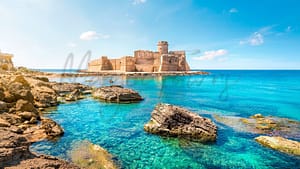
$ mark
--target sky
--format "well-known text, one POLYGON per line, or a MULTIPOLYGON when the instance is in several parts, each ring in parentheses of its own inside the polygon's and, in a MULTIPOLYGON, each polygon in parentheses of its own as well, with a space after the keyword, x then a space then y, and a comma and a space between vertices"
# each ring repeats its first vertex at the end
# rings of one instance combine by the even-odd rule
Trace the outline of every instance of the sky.
POLYGON ((0 50, 4 53, 10 53, 14 54, 13 60, 16 66, 23 66, 41 69, 86 68, 88 59, 83 57, 90 51, 90 59, 96 59, 101 56, 108 56, 112 58, 116 58, 127 55, 133 55, 133 51, 138 49, 155 50, 157 42, 161 40, 169 41, 169 50, 185 50, 190 67, 194 69, 300 69, 300 0, 294 0, 175 0, 35 0, 0 0, 0 50), (73 63, 69 62, 65 67, 69 55, 74 55, 73 63))

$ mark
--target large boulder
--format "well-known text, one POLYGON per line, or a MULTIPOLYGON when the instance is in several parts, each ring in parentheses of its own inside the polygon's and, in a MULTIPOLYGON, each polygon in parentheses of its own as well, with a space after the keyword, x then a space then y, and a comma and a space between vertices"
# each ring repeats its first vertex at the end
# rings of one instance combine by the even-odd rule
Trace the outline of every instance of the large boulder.
POLYGON ((115 86, 108 86, 95 89, 92 93, 92 95, 94 98, 110 102, 123 103, 137 102, 143 100, 139 93, 131 89, 125 88, 124 88, 121 86, 113 85, 115 86))
POLYGON ((26 80, 30 83, 31 89, 31 91, 34 97, 34 105, 39 108, 45 108, 57 105, 58 104, 57 99, 58 94, 57 93, 52 87, 51 83, 49 83, 47 78, 38 77, 40 78, 27 77, 26 80))
POLYGON ((300 156, 300 142, 283 138, 284 137, 278 137, 262 136, 258 136, 260 137, 256 137, 255 140, 264 146, 274 149, 281 152, 289 154, 294 155, 300 156))
POLYGON ((209 119, 202 117, 195 113, 191 112, 186 109, 176 106, 168 104, 158 104, 152 112, 150 121, 146 124, 144 126, 145 131, 155 134, 166 136, 178 137, 185 138, 197 141, 204 142, 211 141, 215 141, 217 136, 217 128, 215 124, 209 119))

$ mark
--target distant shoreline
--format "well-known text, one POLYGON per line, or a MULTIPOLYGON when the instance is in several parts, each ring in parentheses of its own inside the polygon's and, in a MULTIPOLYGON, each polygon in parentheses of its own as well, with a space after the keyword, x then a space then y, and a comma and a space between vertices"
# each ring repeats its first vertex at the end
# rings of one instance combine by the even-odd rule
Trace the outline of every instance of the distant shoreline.
POLYGON ((209 72, 201 71, 177 71, 159 72, 129 72, 111 71, 92 72, 88 72, 82 71, 81 72, 71 73, 51 73, 50 77, 77 77, 96 76, 122 76, 135 77, 154 76, 175 76, 180 75, 178 76, 193 75, 207 75, 211 74, 209 72))

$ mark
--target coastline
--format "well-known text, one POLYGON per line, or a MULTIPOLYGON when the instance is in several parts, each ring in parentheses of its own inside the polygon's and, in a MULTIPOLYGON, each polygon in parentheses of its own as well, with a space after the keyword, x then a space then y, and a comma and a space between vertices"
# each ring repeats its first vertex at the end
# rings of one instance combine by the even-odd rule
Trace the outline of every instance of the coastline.
POLYGON ((174 71, 156 72, 130 72, 112 71, 106 71, 96 72, 92 72, 82 71, 82 70, 77 73, 46 73, 46 76, 55 78, 60 77, 79 77, 98 76, 119 76, 134 77, 159 76, 181 76, 200 75, 207 75, 211 74, 209 72, 201 71, 174 71))

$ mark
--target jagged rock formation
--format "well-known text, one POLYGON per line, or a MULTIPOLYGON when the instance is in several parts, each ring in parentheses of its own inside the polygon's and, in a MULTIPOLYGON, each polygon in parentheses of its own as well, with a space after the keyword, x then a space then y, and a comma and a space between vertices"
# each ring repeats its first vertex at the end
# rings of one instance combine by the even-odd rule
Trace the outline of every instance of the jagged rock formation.
POLYGON ((168 104, 158 104, 152 112, 150 121, 146 124, 144 126, 145 131, 155 134, 166 136, 180 137, 203 142, 211 141, 215 141, 217 136, 217 128, 215 124, 209 119, 202 117, 197 114, 180 107, 168 104))
POLYGON ((104 149, 98 145, 95 145, 86 140, 80 142, 76 144, 72 150, 71 149, 70 155, 72 162, 83 168, 90 169, 100 168, 107 169, 116 169, 119 167, 114 163, 113 158, 113 156, 108 152, 104 149))
POLYGON ((300 156, 300 142, 287 139, 286 139, 282 137, 276 137, 262 136, 258 136, 260 137, 256 137, 255 140, 264 146, 277 150, 281 152, 289 154, 294 155, 300 156))
POLYGON ((121 86, 113 85, 115 86, 108 86, 95 89, 92 93, 92 95, 94 98, 110 102, 122 103, 126 103, 137 102, 143 100, 139 93, 131 89, 125 88, 124 88, 121 86))

